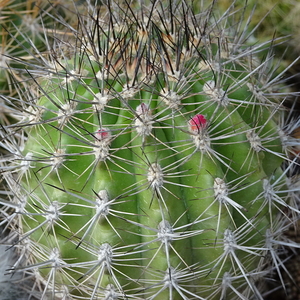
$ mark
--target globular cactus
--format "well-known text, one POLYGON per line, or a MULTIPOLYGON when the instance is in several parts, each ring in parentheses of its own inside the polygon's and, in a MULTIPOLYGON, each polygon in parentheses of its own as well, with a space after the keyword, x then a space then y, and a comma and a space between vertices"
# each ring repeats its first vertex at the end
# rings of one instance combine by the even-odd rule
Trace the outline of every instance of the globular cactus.
POLYGON ((279 283, 283 285, 282 272, 286 271, 280 256, 283 247, 298 248, 298 244, 285 239, 283 234, 299 217, 295 185, 288 176, 297 168, 298 141, 293 135, 299 123, 296 119, 288 125, 284 121, 288 113, 283 104, 288 92, 272 63, 272 47, 267 50, 268 44, 250 44, 251 35, 234 12, 234 6, 218 18, 213 5, 199 10, 183 1, 136 3, 109 2, 98 6, 87 2, 88 14, 77 10, 74 14, 78 21, 76 28, 64 23, 58 15, 52 18, 66 29, 48 40, 49 51, 32 53, 32 60, 24 61, 24 83, 18 82, 19 97, 3 97, 8 105, 14 105, 16 123, 3 126, 1 145, 6 151, 1 161, 2 176, 8 199, 1 200, 2 225, 14 231, 16 239, 11 246, 19 251, 19 259, 7 272, 24 272, 36 278, 31 293, 39 299, 247 299, 263 299, 266 288, 265 281, 275 273, 279 273, 279 283))

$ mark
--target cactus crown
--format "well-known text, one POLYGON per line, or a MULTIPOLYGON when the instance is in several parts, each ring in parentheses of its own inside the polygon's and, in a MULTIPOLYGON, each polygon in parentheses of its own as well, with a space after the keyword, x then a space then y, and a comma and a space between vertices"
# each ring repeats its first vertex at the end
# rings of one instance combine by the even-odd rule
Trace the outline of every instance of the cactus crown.
POLYGON ((67 24, 58 16, 53 17, 64 29, 47 38, 48 52, 31 51, 31 59, 23 62, 26 70, 17 85, 19 96, 4 97, 5 102, 15 105, 12 115, 17 121, 4 127, 1 146, 9 152, 1 161, 9 201, 3 199, 1 213, 7 216, 0 224, 14 229, 18 235, 12 245, 28 258, 24 267, 16 263, 10 272, 32 272, 41 288, 37 297, 46 299, 263 299, 262 278, 274 270, 280 273, 281 262, 277 252, 284 245, 282 232, 294 222, 293 216, 298 214, 294 191, 286 175, 295 169, 296 143, 282 121, 287 111, 282 104, 287 92, 280 84, 281 74, 274 76, 272 53, 263 45, 250 44, 251 33, 242 27, 242 19, 236 17, 233 6, 219 18, 215 17, 213 5, 201 10, 199 14, 184 1, 152 2, 147 4, 110 2, 98 6, 87 3, 88 14, 76 10, 77 27, 67 24), (287 169, 281 170, 282 161, 287 161, 287 169))

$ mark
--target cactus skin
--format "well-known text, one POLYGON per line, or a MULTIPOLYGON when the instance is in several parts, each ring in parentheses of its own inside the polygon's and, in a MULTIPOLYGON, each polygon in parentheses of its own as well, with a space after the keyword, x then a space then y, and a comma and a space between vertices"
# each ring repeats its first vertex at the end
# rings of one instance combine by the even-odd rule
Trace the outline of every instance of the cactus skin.
MULTIPOLYGON (((91 8, 86 17, 78 12, 79 26, 68 30, 74 35, 66 48, 64 41, 57 45, 49 59, 26 65, 33 85, 19 102, 26 107, 19 121, 4 128, 2 146, 11 152, 1 160, 3 179, 12 193, 8 193, 11 202, 3 201, 2 213, 13 207, 8 223, 19 235, 13 246, 30 255, 25 266, 14 265, 10 272, 25 271, 34 273, 41 290, 37 297, 45 299, 263 299, 262 280, 274 271, 280 272, 281 262, 278 254, 284 244, 282 232, 296 220, 299 213, 295 201, 294 190, 287 179, 287 172, 294 169, 295 143, 289 136, 289 128, 282 125, 286 111, 282 105, 281 86, 272 77, 271 52, 264 61, 259 61, 259 53, 265 51, 265 45, 247 46, 248 35, 243 30, 232 35, 229 29, 232 16, 229 11, 216 22, 211 21, 213 6, 197 16, 185 2, 175 2, 164 8, 160 2, 141 7, 136 2, 130 5, 114 3, 97 9, 91 8), (287 171, 281 170, 282 161, 287 161, 287 171), (285 214, 284 209, 292 211, 292 217, 285 214)), ((288 241, 287 245, 292 248, 299 246, 288 241)))

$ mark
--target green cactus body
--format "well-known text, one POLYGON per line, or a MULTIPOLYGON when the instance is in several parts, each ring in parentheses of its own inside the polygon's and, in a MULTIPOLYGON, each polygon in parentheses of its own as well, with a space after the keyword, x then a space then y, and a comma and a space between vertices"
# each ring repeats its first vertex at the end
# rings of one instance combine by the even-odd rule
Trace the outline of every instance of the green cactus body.
POLYGON ((42 299, 249 299, 263 299, 258 282, 278 262, 265 260, 272 248, 265 245, 280 224, 276 221, 284 205, 289 208, 289 191, 285 184, 286 174, 280 169, 283 160, 288 158, 282 145, 278 122, 285 113, 275 92, 269 91, 270 96, 265 100, 263 87, 259 90, 261 70, 267 62, 258 63, 259 46, 252 51, 247 45, 235 46, 230 43, 231 36, 224 36, 219 26, 193 14, 184 2, 165 9, 154 4, 146 8, 134 8, 135 14, 127 7, 101 7, 99 15, 80 19, 79 28, 71 44, 74 48, 71 57, 62 46, 56 56, 38 70, 34 83, 37 87, 36 98, 28 102, 28 116, 6 130, 22 129, 28 137, 20 157, 10 160, 10 164, 21 165, 16 183, 13 201, 19 210, 18 225, 20 232, 16 245, 30 241, 33 263, 25 267, 37 271, 43 278, 42 299), (280 204, 271 206, 272 197, 280 197, 280 204))

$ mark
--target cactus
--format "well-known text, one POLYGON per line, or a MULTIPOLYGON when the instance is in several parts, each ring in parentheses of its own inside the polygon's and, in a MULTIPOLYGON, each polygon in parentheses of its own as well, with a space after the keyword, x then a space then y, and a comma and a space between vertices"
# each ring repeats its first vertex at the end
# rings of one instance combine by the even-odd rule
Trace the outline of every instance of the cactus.
POLYGON ((184 1, 140 3, 109 2, 98 6, 87 2, 87 14, 73 6, 78 23, 75 27, 63 22, 58 10, 52 19, 66 29, 46 40, 47 52, 31 49, 31 59, 23 59, 24 71, 21 76, 26 82, 15 80, 19 96, 3 96, 4 103, 15 106, 11 115, 17 121, 2 127, 1 147, 6 150, 1 160, 2 178, 7 199, 1 200, 1 226, 13 231, 15 240, 10 244, 19 254, 19 259, 7 272, 11 274, 22 272, 36 278, 30 294, 40 299, 263 299, 266 288, 266 278, 277 272, 280 284, 284 287, 282 272, 286 271, 280 256, 285 247, 298 248, 298 244, 286 239, 283 234, 298 218, 296 187, 289 176, 297 167, 298 141, 295 134, 299 121, 291 117, 283 104, 290 90, 281 83, 282 73, 275 76, 276 68, 272 62, 272 47, 267 43, 250 45, 251 32, 239 26, 243 21, 232 7, 218 18, 213 4, 205 8, 193 7, 184 1))

